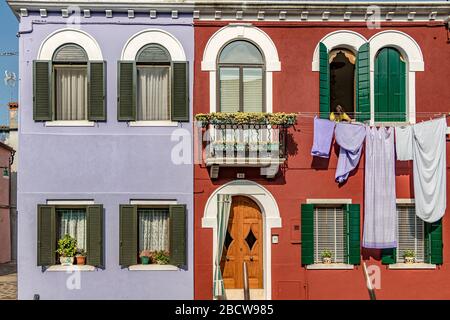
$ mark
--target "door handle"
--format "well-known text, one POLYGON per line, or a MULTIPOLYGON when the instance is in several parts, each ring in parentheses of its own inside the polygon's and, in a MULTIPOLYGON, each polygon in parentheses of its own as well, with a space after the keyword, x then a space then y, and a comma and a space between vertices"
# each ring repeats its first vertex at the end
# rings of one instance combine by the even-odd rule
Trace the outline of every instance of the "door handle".
POLYGON ((228 256, 226 256, 226 261, 229 261, 230 260, 228 256))
POLYGON ((250 256, 250 261, 253 261, 254 260, 253 257, 254 256, 250 256))

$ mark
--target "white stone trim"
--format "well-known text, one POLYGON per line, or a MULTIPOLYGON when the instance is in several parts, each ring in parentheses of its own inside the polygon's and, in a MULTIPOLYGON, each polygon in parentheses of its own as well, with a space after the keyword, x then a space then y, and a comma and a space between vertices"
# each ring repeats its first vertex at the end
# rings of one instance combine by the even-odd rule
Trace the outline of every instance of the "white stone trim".
POLYGON ((123 48, 121 55, 121 60, 135 60, 137 54, 140 49, 144 46, 148 44, 154 43, 158 44, 162 46, 168 50, 173 61, 186 61, 186 56, 183 47, 177 38, 168 32, 160 29, 147 29, 137 33, 130 38, 127 42, 123 48))
POLYGON ((141 264, 137 265, 132 265, 128 267, 128 270, 131 271, 177 271, 182 270, 177 267, 172 265, 166 265, 150 264, 146 265, 141 264))
POLYGON ((355 54, 359 51, 360 46, 367 42, 366 38, 360 34, 356 32, 347 30, 338 30, 328 34, 320 40, 316 46, 313 56, 312 71, 319 71, 319 64, 320 54, 319 50, 320 42, 324 43, 328 50, 330 51, 336 48, 345 48, 350 50, 355 54))
POLYGON ((94 200, 47 200, 47 205, 93 205, 95 204, 94 200))
POLYGON ((397 204, 415 204, 415 199, 407 198, 397 198, 396 201, 397 204))
POLYGON ((309 204, 352 204, 352 199, 306 199, 306 203, 309 204))
POLYGON ((419 263, 410 263, 412 264, 404 263, 396 263, 394 264, 390 264, 388 267, 389 269, 396 270, 421 269, 432 269, 432 270, 436 269, 436 265, 435 264, 419 263))
POLYGON ((209 198, 206 204, 203 218, 202 219, 202 228, 213 228, 213 244, 212 261, 213 267, 212 274, 214 274, 214 259, 216 255, 217 247, 217 194, 241 195, 249 197, 259 205, 263 218, 264 235, 263 248, 263 258, 264 262, 263 267, 263 278, 265 294, 265 299, 271 300, 272 287, 271 268, 272 270, 271 255, 271 236, 272 228, 281 228, 282 222, 276 200, 270 192, 262 186, 252 181, 246 180, 236 180, 223 185, 216 189, 209 198))
POLYGON ((178 122, 172 121, 168 120, 170 121, 134 121, 128 122, 129 126, 132 127, 176 127, 178 126, 178 122))
POLYGON ((337 263, 334 263, 330 264, 315 264, 307 265, 306 268, 308 270, 352 270, 354 269, 354 265, 349 264, 337 263))
POLYGON ((80 272, 90 272, 95 271, 98 269, 94 266, 86 265, 73 265, 69 266, 57 265, 53 265, 48 267, 45 271, 50 272, 65 272, 70 273, 79 271, 80 272))
POLYGON ((388 30, 377 33, 369 39, 370 47, 370 78, 371 120, 371 124, 374 125, 374 110, 375 106, 374 85, 374 73, 375 57, 380 50, 385 47, 394 47, 400 52, 405 59, 407 64, 406 87, 406 98, 407 122, 414 124, 416 121, 416 109, 415 102, 416 98, 415 85, 415 72, 420 71, 424 71, 424 62, 422 53, 420 47, 414 39, 407 34, 397 30, 388 30))
POLYGON ((62 45, 69 43, 74 43, 82 47, 86 52, 89 60, 103 60, 102 53, 100 47, 97 42, 92 36, 85 32, 77 29, 69 28, 64 28, 55 31, 48 36, 41 44, 38 55, 38 60, 52 60, 53 55, 56 49, 57 49, 62 45))
POLYGON ((46 121, 45 124, 46 127, 91 127, 95 126, 95 122, 91 121, 79 120, 80 121, 70 120, 58 120, 56 121, 46 121))
POLYGON ((273 112, 273 81, 272 72, 277 71, 281 71, 281 63, 279 60, 278 53, 275 45, 269 36, 262 30, 249 24, 244 24, 230 24, 222 28, 213 34, 205 47, 201 67, 202 71, 210 71, 210 112, 216 112, 216 80, 217 58, 223 46, 233 40, 239 40, 246 39, 256 44, 261 50, 264 56, 266 69, 265 76, 266 112, 273 112))
POLYGON ((179 203, 175 200, 130 200, 130 204, 133 205, 175 205, 179 203))

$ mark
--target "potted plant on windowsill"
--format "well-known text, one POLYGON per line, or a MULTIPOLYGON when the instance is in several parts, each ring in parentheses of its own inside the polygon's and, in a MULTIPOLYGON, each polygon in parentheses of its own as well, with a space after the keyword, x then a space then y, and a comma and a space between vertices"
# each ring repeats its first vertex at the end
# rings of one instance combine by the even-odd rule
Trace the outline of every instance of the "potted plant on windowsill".
POLYGON ((142 250, 140 254, 141 264, 146 265, 150 264, 150 260, 152 259, 153 255, 151 251, 147 250, 142 250))
POLYGON ((77 244, 77 240, 69 235, 70 234, 66 234, 63 238, 58 241, 58 249, 55 251, 59 254, 59 258, 61 265, 65 266, 69 266, 73 265, 75 253, 76 253, 77 244))
POLYGON ((409 264, 415 263, 415 254, 414 250, 405 250, 403 255, 405 264, 406 263, 409 264))
POLYGON ((169 253, 166 251, 160 250, 162 251, 155 251, 153 257, 153 259, 154 263, 162 265, 166 265, 169 264, 169 253))
POLYGON ((76 264, 79 265, 85 265, 86 263, 86 257, 87 255, 85 250, 83 249, 78 249, 75 257, 76 259, 76 264))
POLYGON ((322 262, 322 263, 327 264, 331 264, 332 262, 332 252, 330 250, 326 249, 324 250, 323 250, 321 254, 322 262))

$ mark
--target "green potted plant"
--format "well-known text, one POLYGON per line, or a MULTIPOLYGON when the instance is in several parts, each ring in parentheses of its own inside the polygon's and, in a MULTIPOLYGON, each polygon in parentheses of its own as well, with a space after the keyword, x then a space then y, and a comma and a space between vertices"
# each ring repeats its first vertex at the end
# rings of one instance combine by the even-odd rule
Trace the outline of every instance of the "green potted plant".
POLYGON ((409 264, 414 263, 415 263, 415 251, 413 250, 405 250, 403 255, 405 263, 409 264))
POLYGON ((65 234, 64 237, 59 240, 58 241, 58 249, 55 251, 59 254, 59 258, 61 265, 66 266, 68 266, 73 265, 75 253, 76 253, 77 244, 77 240, 69 235, 70 234, 65 234))
POLYGON ((85 265, 86 263, 86 257, 87 255, 85 250, 83 249, 78 249, 75 257, 76 259, 76 264, 79 265, 85 265))
POLYGON ((166 251, 162 250, 160 251, 155 251, 153 257, 154 262, 157 264, 164 265, 169 264, 169 253, 166 251))
POLYGON ((330 250, 326 249, 324 250, 323 250, 321 254, 322 262, 325 264, 331 264, 332 262, 332 252, 330 250))
POLYGON ((151 259, 153 255, 151 251, 147 250, 142 250, 140 254, 141 263, 144 265, 148 265, 149 264, 151 259))

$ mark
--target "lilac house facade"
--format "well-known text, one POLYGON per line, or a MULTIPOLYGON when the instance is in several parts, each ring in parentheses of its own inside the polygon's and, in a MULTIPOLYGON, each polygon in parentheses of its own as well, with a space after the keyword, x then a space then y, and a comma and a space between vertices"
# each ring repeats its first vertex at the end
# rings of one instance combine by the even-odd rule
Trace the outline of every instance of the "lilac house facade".
POLYGON ((20 115, 19 138, 21 146, 18 185, 18 299, 193 299, 193 205, 193 169, 189 146, 193 119, 191 103, 193 73, 194 37, 191 10, 178 10, 176 6, 153 7, 145 5, 133 10, 122 6, 120 1, 96 3, 80 2, 80 7, 67 7, 64 1, 7 1, 20 20, 20 115), (76 258, 71 266, 59 259, 64 253, 57 253, 58 240, 67 235, 77 241, 76 250, 86 256, 85 264, 76 258))

